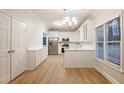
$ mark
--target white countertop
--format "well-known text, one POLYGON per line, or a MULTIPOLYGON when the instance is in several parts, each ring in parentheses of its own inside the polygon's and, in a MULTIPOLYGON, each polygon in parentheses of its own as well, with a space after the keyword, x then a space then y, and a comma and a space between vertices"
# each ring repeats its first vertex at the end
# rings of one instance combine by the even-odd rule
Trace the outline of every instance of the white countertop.
POLYGON ((90 47, 91 48, 87 47, 79 47, 77 48, 69 48, 64 50, 67 51, 80 51, 78 50, 85 51, 90 50, 95 51, 95 49, 90 47))
POLYGON ((28 51, 35 51, 40 50, 45 48, 43 47, 36 47, 38 48, 34 47, 32 48, 27 48, 28 51))

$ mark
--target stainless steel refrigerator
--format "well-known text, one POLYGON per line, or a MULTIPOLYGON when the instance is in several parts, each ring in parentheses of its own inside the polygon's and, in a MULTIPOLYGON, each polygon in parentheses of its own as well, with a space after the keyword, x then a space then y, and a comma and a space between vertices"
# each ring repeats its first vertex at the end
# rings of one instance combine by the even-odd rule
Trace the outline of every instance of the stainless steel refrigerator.
POLYGON ((49 38, 48 39, 48 54, 51 55, 58 55, 58 38, 56 37, 51 37, 49 38))

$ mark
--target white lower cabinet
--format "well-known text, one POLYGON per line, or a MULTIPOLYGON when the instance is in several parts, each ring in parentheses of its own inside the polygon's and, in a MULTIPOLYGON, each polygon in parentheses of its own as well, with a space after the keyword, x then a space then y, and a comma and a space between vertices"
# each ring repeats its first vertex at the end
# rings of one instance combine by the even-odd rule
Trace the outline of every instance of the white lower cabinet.
POLYGON ((28 51, 28 59, 27 68, 28 70, 32 70, 36 68, 38 66, 45 60, 47 59, 48 55, 48 49, 47 48, 43 48, 43 49, 29 50, 28 51))

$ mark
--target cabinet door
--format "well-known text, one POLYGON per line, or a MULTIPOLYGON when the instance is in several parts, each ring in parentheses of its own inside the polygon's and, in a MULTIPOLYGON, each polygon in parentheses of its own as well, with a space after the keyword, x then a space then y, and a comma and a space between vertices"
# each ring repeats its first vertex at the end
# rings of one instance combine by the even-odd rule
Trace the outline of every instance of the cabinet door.
POLYGON ((93 30, 92 25, 92 21, 88 20, 87 20, 85 24, 84 39, 84 41, 92 41, 93 37, 92 39, 93 35, 92 28, 93 30))
POLYGON ((92 21, 88 20, 82 25, 82 27, 80 29, 80 39, 81 43, 83 41, 92 41, 93 39, 93 33, 92 29, 93 31, 92 21))
POLYGON ((39 51, 37 51, 35 52, 36 56, 35 65, 36 68, 39 64, 39 51))
POLYGON ((88 40, 87 35, 88 35, 87 32, 88 31, 87 28, 87 24, 84 24, 83 27, 83 41, 87 41, 88 40))
POLYGON ((93 26, 92 21, 89 21, 89 24, 87 24, 87 35, 88 41, 93 41, 94 36, 93 31, 93 26))
POLYGON ((1 13, 0 14, 0 83, 7 83, 10 79, 10 54, 8 52, 10 49, 10 39, 11 25, 11 18, 1 13))
POLYGON ((77 41, 80 42, 80 30, 77 34, 77 41))
POLYGON ((24 71, 25 71, 26 60, 26 56, 25 43, 25 25, 22 23, 18 21, 13 19, 12 22, 12 42, 11 46, 12 45, 11 47, 13 51, 13 53, 11 55, 11 79, 13 79, 17 76, 24 71))
POLYGON ((84 41, 83 40, 83 32, 81 27, 80 29, 80 42, 84 41))

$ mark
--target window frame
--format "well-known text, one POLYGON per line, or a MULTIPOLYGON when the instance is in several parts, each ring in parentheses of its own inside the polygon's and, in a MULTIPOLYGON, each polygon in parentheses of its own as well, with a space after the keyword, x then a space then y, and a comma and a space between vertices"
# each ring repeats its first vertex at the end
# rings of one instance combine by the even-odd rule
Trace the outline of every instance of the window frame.
MULTIPOLYGON (((103 25, 103 29, 104 33, 103 31, 104 35, 104 39, 103 46, 104 51, 103 55, 103 59, 98 58, 96 54, 96 59, 112 67, 113 68, 114 68, 122 72, 123 72, 122 67, 122 23, 121 25, 122 21, 122 18, 119 16, 112 19, 113 20, 108 21, 101 25, 96 27, 95 29, 95 33, 97 30, 96 29, 101 26, 103 25), (105 57, 106 57, 106 43, 107 43, 111 42, 109 43, 114 42, 119 42, 120 44, 120 65, 118 65, 110 61, 107 61, 105 57), (120 32, 120 41, 106 41, 106 26, 105 25, 110 22, 116 19, 119 18, 119 22, 120 32)), ((97 40, 97 35, 96 38, 96 45, 98 41, 97 40)), ((97 46, 96 47, 97 49, 97 46)))
MULTIPOLYGON (((97 58, 101 60, 104 60, 104 25, 99 25, 101 26, 96 27, 96 31, 99 27, 103 27, 103 41, 101 41, 97 40, 97 36, 96 39, 96 47, 97 45, 97 44, 102 43, 103 45, 103 59, 97 57, 97 54, 96 57, 97 58)), ((96 48, 96 50, 97 50, 97 49, 96 48)))

